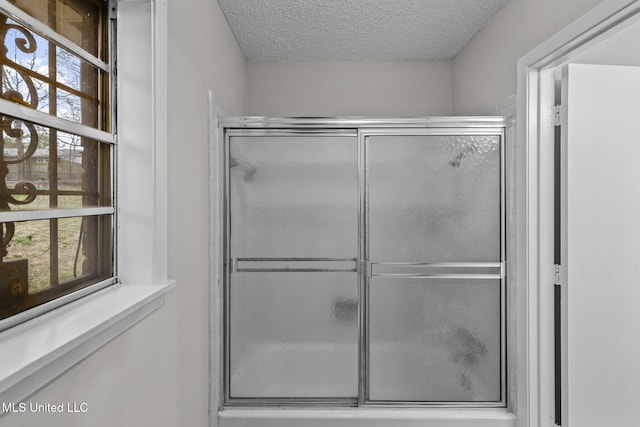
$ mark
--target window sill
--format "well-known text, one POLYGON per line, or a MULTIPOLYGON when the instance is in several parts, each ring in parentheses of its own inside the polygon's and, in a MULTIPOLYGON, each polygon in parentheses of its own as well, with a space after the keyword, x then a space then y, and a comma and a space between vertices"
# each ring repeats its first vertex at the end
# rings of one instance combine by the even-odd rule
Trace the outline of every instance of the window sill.
POLYGON ((175 282, 171 281, 157 285, 114 285, 0 333, 0 402, 19 402, 89 355, 160 307, 164 302, 164 295, 175 286, 175 282))

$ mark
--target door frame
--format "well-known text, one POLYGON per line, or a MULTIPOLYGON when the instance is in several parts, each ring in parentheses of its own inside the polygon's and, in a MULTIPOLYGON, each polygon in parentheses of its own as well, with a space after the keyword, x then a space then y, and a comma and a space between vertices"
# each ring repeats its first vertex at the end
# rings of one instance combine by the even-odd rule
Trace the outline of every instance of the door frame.
POLYGON ((640 0, 607 0, 518 60, 517 67, 517 157, 516 162, 518 191, 516 197, 516 259, 525 261, 516 269, 516 282, 526 284, 523 297, 518 299, 516 326, 517 344, 517 402, 517 425, 523 427, 554 425, 554 303, 554 200, 554 135, 556 82, 559 70, 575 56, 620 31, 640 16, 640 0))

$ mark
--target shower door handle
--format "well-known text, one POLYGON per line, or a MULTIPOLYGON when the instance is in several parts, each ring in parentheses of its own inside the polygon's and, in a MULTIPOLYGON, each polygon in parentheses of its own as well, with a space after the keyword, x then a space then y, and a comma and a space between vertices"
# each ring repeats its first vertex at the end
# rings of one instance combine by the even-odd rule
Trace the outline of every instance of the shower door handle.
POLYGON ((295 272, 299 273, 348 272, 358 272, 358 262, 356 258, 301 258, 297 257, 279 258, 231 258, 231 272, 236 273, 252 272, 269 273, 282 273, 295 272))

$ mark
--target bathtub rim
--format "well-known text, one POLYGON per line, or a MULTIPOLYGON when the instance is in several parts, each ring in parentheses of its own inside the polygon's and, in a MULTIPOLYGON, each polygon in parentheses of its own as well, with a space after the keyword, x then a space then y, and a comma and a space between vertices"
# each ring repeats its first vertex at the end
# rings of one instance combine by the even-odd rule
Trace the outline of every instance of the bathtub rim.
POLYGON ((399 407, 387 408, 358 407, 354 408, 259 408, 252 407, 233 408, 226 407, 217 412, 217 417, 220 422, 227 420, 232 421, 269 420, 273 421, 282 420, 296 420, 305 421, 316 420, 337 421, 341 420, 362 421, 376 421, 380 422, 391 421, 417 421, 434 422, 438 421, 465 422, 471 423, 492 421, 502 423, 499 425, 515 425, 516 418, 515 414, 506 408, 403 408, 399 407))

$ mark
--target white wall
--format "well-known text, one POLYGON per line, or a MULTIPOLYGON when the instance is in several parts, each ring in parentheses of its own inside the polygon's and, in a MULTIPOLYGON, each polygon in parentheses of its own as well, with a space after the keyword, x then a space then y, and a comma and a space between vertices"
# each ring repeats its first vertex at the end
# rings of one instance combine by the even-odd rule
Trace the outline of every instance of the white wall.
POLYGON ((168 368, 176 364, 177 352, 169 347, 171 341, 167 332, 175 329, 176 309, 176 295, 169 294, 163 307, 115 339, 45 387, 22 402, 45 403, 87 402, 88 412, 83 414, 19 413, 4 415, 0 420, 0 425, 4 427, 62 427, 85 426, 100 427, 123 426, 179 426, 175 402, 177 397, 176 380, 178 373, 168 368))
POLYGON ((335 61, 331 62, 253 62, 248 65, 248 115, 289 117, 294 116, 409 116, 448 115, 452 113, 451 83, 451 61, 335 61))
POLYGON ((636 48, 640 38, 640 19, 636 18, 634 22, 599 43, 595 43, 586 50, 572 58, 570 62, 573 63, 638 66, 640 66, 640 50, 636 48))
POLYGON ((516 64, 518 59, 542 42, 601 2, 600 0, 510 0, 452 61, 453 75, 453 113, 458 114, 481 114, 492 111, 505 100, 516 93, 516 64))
POLYGON ((245 114, 246 61, 235 40, 217 3, 209 0, 191 0, 187 8, 182 0, 168 0, 168 62, 168 110, 169 246, 168 267, 169 277, 177 280, 177 286, 168 295, 164 306, 27 399, 30 403, 87 402, 90 410, 84 414, 10 414, 0 417, 0 425, 4 427, 30 426, 65 427, 82 426, 101 427, 128 426, 145 427, 206 426, 208 422, 208 302, 207 175, 207 90, 212 89, 221 103, 233 114, 245 114))
POLYGON ((169 206, 169 255, 168 276, 178 281, 175 291, 176 309, 176 323, 167 343, 167 351, 176 351, 175 364, 166 368, 176 373, 176 393, 174 400, 167 402, 176 412, 179 421, 173 423, 168 421, 159 425, 174 426, 206 426, 208 421, 209 378, 208 305, 208 111, 208 89, 213 90, 221 104, 230 112, 236 114, 244 114, 246 94, 246 61, 216 1, 206 0, 191 0, 187 6, 183 0, 169 0, 168 116, 169 120, 168 140, 169 176, 168 200, 169 206))

